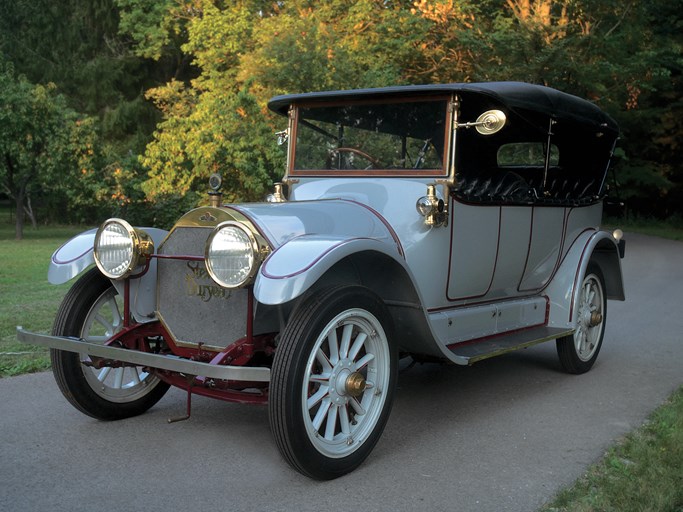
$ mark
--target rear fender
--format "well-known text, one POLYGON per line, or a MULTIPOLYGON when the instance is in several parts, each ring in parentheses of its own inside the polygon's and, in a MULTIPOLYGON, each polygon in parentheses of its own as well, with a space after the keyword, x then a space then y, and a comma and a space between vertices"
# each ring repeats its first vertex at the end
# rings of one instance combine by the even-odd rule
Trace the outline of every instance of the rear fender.
POLYGON ((601 269, 605 282, 605 292, 607 299, 625 301, 625 293, 618 245, 614 239, 609 233, 602 231, 585 233, 576 240, 564 259, 561 266, 552 282, 545 291, 550 301, 550 310, 549 325, 553 327, 574 328, 576 324, 576 313, 580 296, 579 289, 590 262, 595 263, 601 269))
POLYGON ((282 304, 298 297, 306 291, 337 263, 343 259, 362 252, 374 252, 386 255, 396 262, 409 273, 404 261, 399 253, 395 244, 372 238, 316 235, 303 235, 289 241, 280 247, 269 256, 260 269, 254 287, 254 296, 259 303, 271 305, 282 304))

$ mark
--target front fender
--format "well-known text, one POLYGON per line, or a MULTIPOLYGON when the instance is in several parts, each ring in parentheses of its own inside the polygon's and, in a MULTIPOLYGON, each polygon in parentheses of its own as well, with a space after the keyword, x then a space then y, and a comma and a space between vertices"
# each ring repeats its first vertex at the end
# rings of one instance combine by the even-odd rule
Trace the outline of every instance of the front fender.
POLYGON ((81 233, 70 239, 57 249, 52 255, 48 271, 48 281, 53 285, 63 284, 79 274, 95 262, 93 252, 94 240, 97 229, 95 228, 81 233))
MULTIPOLYGON (((94 263, 94 256, 93 252, 95 236, 98 228, 93 229, 80 233, 66 242, 55 251, 52 255, 48 271, 48 281, 52 284, 58 285, 67 282, 81 273, 94 263)), ((156 248, 169 232, 155 228, 147 228, 143 228, 152 238, 156 248)))
POLYGON ((395 244, 373 238, 344 236, 302 235, 291 240, 280 247, 269 256, 260 269, 254 287, 254 296, 258 302, 271 305, 282 304, 299 296, 307 290, 326 272, 338 262, 351 255, 363 252, 376 252, 388 256, 405 268, 405 264, 395 244))

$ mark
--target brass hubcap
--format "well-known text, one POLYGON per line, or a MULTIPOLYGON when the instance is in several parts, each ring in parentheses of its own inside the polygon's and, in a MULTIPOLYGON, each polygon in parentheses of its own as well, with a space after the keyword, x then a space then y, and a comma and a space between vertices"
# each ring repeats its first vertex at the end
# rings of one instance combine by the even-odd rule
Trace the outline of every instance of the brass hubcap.
POLYGON ((347 394, 351 396, 356 397, 360 395, 365 391, 366 387, 366 381, 364 377, 360 373, 356 372, 349 375, 346 380, 345 385, 345 389, 347 394))
POLYGON ((590 317, 589 327, 594 327, 600 324, 601 323, 603 318, 601 313, 596 311, 592 313, 590 317))

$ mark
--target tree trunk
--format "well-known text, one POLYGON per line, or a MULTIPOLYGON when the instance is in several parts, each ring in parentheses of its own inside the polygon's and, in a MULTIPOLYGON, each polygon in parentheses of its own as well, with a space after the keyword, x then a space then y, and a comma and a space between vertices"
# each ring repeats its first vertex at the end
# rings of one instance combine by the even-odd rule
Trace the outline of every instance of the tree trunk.
POLYGON ((31 222, 33 229, 37 229, 37 222, 32 207, 30 194, 26 194, 26 205, 24 206, 24 210, 26 214, 29 218, 31 222))
POLYGON ((23 240, 24 216, 24 206, 23 202, 24 200, 25 188, 21 187, 17 192, 15 199, 16 203, 16 213, 15 236, 15 240, 23 240))

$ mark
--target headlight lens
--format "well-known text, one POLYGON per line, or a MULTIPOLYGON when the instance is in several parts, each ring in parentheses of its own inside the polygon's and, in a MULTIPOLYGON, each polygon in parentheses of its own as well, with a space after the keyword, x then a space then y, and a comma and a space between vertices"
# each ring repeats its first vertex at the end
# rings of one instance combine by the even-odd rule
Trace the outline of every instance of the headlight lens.
POLYGON ((148 234, 143 231, 135 229, 128 222, 118 219, 109 219, 101 225, 96 234, 94 248, 95 262, 102 273, 112 279, 120 279, 126 277, 141 264, 141 257, 153 253, 153 243, 148 234))
POLYGON ((207 270, 212 278, 220 285, 226 288, 236 288, 244 285, 252 279, 257 265, 258 245, 252 233, 244 229, 239 223, 229 221, 219 225, 208 239, 205 254, 207 270))

